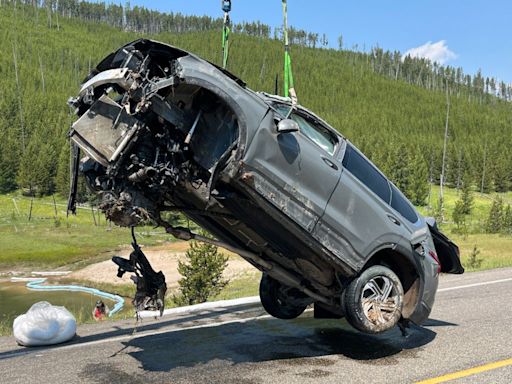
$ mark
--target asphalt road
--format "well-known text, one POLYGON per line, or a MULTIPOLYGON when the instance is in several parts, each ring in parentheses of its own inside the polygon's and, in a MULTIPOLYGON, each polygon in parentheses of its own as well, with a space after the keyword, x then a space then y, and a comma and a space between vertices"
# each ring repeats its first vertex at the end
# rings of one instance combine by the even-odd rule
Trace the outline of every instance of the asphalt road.
POLYGON ((284 321, 270 318, 258 304, 166 317, 157 321, 144 321, 133 336, 133 322, 124 322, 86 325, 79 328, 77 338, 65 345, 41 348, 24 348, 16 346, 13 337, 0 337, 0 383, 235 383, 240 384, 273 383, 411 383, 441 377, 440 381, 453 378, 449 383, 512 383, 512 268, 454 276, 443 276, 431 319, 422 327, 414 327, 406 339, 396 330, 375 336, 361 334, 353 329, 343 320, 314 320, 310 311, 294 321, 284 321))

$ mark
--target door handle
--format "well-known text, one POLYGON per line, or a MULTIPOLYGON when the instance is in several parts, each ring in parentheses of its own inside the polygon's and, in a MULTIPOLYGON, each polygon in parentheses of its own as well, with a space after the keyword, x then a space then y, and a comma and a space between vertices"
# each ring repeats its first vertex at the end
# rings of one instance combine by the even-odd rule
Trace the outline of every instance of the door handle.
POLYGON ((393 216, 388 214, 389 215, 387 215, 390 220, 396 225, 400 226, 401 224, 399 220, 393 216))
POLYGON ((325 163, 330 167, 335 170, 338 170, 338 166, 330 160, 329 159, 325 157, 321 157, 324 162, 325 163))

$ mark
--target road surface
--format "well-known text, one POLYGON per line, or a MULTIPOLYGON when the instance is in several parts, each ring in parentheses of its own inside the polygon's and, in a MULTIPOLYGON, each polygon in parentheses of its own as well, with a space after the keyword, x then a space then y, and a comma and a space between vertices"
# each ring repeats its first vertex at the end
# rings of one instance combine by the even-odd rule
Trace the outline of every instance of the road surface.
POLYGON ((178 383, 235 383, 239 384, 280 383, 436 383, 451 379, 449 383, 512 383, 512 268, 454 276, 443 276, 431 319, 422 327, 414 327, 406 339, 396 330, 377 336, 361 334, 353 329, 343 320, 314 320, 310 310, 296 320, 286 321, 269 318, 259 304, 253 304, 166 317, 159 320, 145 320, 133 335, 133 322, 125 321, 81 326, 75 339, 71 343, 59 346, 39 348, 19 348, 11 337, 0 338, 0 383, 178 383))

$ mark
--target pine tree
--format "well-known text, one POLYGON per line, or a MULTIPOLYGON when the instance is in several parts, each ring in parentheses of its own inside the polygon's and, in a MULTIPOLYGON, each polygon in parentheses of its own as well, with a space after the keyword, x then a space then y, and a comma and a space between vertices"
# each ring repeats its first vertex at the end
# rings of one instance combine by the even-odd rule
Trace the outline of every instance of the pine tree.
POLYGON ((512 210, 510 205, 507 205, 507 206, 504 212, 503 221, 503 227, 502 229, 504 233, 509 235, 512 234, 512 210))
POLYGON ((406 147, 392 142, 392 149, 388 153, 388 157, 387 161, 389 165, 389 174, 387 175, 396 186, 409 198, 408 194, 410 178, 410 167, 408 166, 409 160, 409 155, 406 147))
POLYGON ((510 170, 508 167, 509 163, 508 158, 508 149, 504 148, 500 148, 496 153, 493 159, 492 175, 493 179, 494 191, 497 192, 505 192, 510 189, 510 185, 509 180, 510 170))
POLYGON ((61 196, 65 197, 68 195, 70 187, 70 146, 67 142, 61 149, 58 161, 57 170, 55 181, 56 190, 61 196))
POLYGON ((180 294, 172 299, 179 305, 190 305, 205 302, 211 297, 216 295, 227 285, 228 281, 222 278, 223 272, 227 266, 228 257, 218 252, 218 248, 214 245, 192 241, 189 249, 186 254, 186 261, 179 261, 178 266, 178 270, 182 277, 178 282, 180 289, 180 294))
POLYGON ((31 137, 28 145, 21 158, 16 179, 18 185, 23 188, 27 188, 30 194, 36 193, 40 195, 49 194, 53 193, 55 189, 54 180, 57 162, 55 151, 51 138, 44 137, 44 132, 39 130, 31 137))
POLYGON ((437 204, 434 208, 432 214, 434 218, 438 224, 442 224, 444 221, 444 205, 443 196, 439 195, 437 204))
POLYGON ((471 214, 473 203, 474 198, 473 193, 471 189, 471 183, 470 174, 467 172, 465 172, 462 181, 462 186, 461 190, 460 201, 462 202, 461 213, 465 215, 471 214))
MULTIPOLYGON (((17 158, 15 148, 4 136, 4 140, 0 141, 0 193, 4 193, 12 191, 16 189, 16 183, 15 179, 17 167, 17 158)), ((0 125, 0 131, 2 131, 1 123, 0 125)))
POLYGON ((457 200, 454 209, 452 213, 452 218, 457 228, 456 228, 459 233, 465 232, 466 226, 466 216, 464 213, 464 205, 462 201, 463 200, 457 200))
POLYGON ((503 202, 500 197, 496 197, 496 199, 494 200, 490 210, 489 215, 486 222, 486 232, 491 233, 497 233, 501 231, 503 227, 503 202))
POLYGON ((408 166, 409 169, 408 176, 407 188, 404 192, 414 205, 425 205, 429 190, 428 178, 429 174, 427 165, 419 150, 412 151, 409 157, 410 159, 408 166))
POLYGON ((477 247, 477 245, 474 245, 474 247, 470 255, 469 256, 465 265, 469 268, 472 269, 479 269, 483 261, 483 259, 478 257, 480 253, 480 251, 477 247))

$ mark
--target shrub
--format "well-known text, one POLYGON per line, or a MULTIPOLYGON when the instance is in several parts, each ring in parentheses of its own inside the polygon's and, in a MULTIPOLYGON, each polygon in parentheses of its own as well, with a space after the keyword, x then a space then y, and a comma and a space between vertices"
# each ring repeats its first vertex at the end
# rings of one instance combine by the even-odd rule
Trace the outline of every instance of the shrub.
POLYGON ((205 302, 210 298, 218 294, 227 285, 228 281, 223 278, 223 273, 227 265, 228 257, 218 252, 218 248, 214 245, 191 241, 189 249, 186 254, 186 260, 178 262, 178 270, 182 277, 179 281, 180 293, 172 298, 177 305, 190 305, 205 302))

